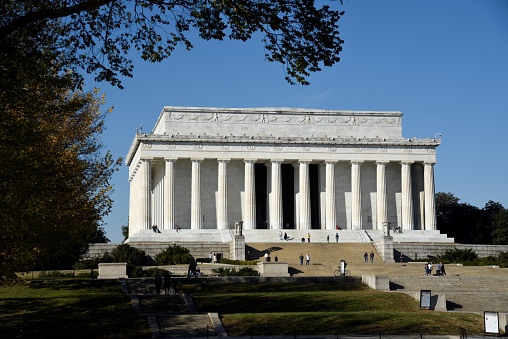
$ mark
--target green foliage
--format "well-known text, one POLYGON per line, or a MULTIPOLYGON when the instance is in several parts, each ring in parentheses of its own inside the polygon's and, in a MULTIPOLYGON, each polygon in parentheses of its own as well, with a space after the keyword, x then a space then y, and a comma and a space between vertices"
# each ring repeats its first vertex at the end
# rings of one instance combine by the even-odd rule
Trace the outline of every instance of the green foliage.
POLYGON ((164 276, 165 270, 159 268, 155 268, 143 269, 141 267, 137 266, 132 268, 130 271, 128 269, 128 274, 129 278, 151 277, 155 277, 158 272, 160 276, 164 276))
POLYGON ((461 263, 474 261, 478 258, 478 254, 471 249, 463 249, 453 248, 455 249, 448 250, 442 255, 438 255, 438 260, 448 263, 454 262, 455 263, 461 263))
POLYGON ((508 244, 508 209, 504 208, 501 204, 491 201, 487 202, 484 208, 480 209, 465 203, 459 203, 460 199, 454 196, 450 193, 441 193, 436 193, 436 204, 437 224, 440 231, 447 234, 455 239, 457 243, 482 244, 508 244))
POLYGON ((225 264, 236 265, 256 265, 258 261, 252 260, 248 261, 244 260, 233 260, 229 259, 223 258, 219 260, 219 263, 225 264))
POLYGON ((74 272, 69 272, 51 271, 43 271, 39 273, 39 278, 71 278, 75 277, 75 276, 74 272))
POLYGON ((137 266, 143 266, 147 265, 147 256, 144 250, 140 250, 128 244, 121 244, 115 248, 111 251, 111 255, 114 259, 113 263, 114 262, 121 263, 126 263, 130 265, 137 266))
POLYGON ((155 261, 157 265, 172 265, 185 264, 189 263, 190 253, 189 249, 179 245, 169 245, 166 249, 159 253, 155 257, 155 261))
POLYGON ((129 226, 127 225, 123 225, 125 226, 121 226, 122 236, 123 234, 124 240, 124 241, 128 239, 129 235, 129 226))
POLYGON ((98 277, 99 273, 98 271, 94 270, 90 272, 81 272, 76 274, 75 277, 78 278, 83 279, 90 278, 95 279, 98 277))
POLYGON ((258 276, 260 275, 258 271, 250 267, 243 267, 238 270, 238 271, 234 268, 225 268, 221 267, 217 269, 212 269, 212 273, 213 272, 219 276, 258 276))
POLYGON ((0 43, 22 33, 37 41, 40 31, 30 29, 47 22, 46 33, 56 39, 55 49, 65 56, 74 72, 79 68, 95 73, 97 82, 105 80, 121 88, 120 76, 133 77, 133 63, 127 56, 131 48, 138 50, 142 59, 152 62, 159 62, 170 56, 177 47, 192 49, 192 44, 188 37, 193 35, 192 29, 204 40, 223 40, 226 36, 231 40, 247 41, 257 33, 261 35, 264 44, 265 60, 285 65, 286 80, 291 83, 309 84, 306 78, 311 72, 321 71, 321 66, 331 66, 340 60, 339 56, 344 42, 339 36, 338 21, 344 13, 332 9, 327 5, 317 8, 314 1, 290 0, 246 0, 239 2, 232 0, 211 1, 205 0, 160 1, 146 0, 115 1, 111 0, 93 1, 70 0, 66 1, 24 1, 8 0, 3 3, 0 25, 0 43))

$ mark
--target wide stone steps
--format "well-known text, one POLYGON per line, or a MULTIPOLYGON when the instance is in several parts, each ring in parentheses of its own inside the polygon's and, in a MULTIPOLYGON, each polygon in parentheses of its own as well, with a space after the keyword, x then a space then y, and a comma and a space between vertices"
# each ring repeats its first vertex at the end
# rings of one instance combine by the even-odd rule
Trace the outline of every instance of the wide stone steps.
POLYGON ((508 293, 475 292, 447 292, 446 295, 447 305, 447 309, 455 311, 476 312, 490 311, 504 313, 508 313, 508 293))
POLYGON ((138 279, 126 279, 127 289, 128 293, 136 300, 139 305, 139 312, 144 315, 153 320, 151 327, 153 336, 157 337, 168 338, 184 337, 193 338, 213 336, 217 337, 218 335, 208 314, 201 314, 195 313, 194 307, 191 308, 188 303, 193 304, 191 300, 187 301, 185 295, 180 293, 165 295, 163 289, 160 295, 156 295, 156 292, 153 278, 140 278, 138 279))
POLYGON ((186 337, 190 338, 203 337, 217 337, 217 333, 214 328, 208 314, 193 314, 191 315, 158 316, 158 325, 163 338, 186 337))
POLYGON ((397 277, 392 277, 390 280, 395 283, 402 286, 406 290, 417 290, 428 289, 437 292, 468 292, 472 291, 496 293, 508 293, 507 277, 489 277, 479 276, 475 277, 471 276, 466 277, 454 276, 434 276, 406 277, 401 276, 397 277))
POLYGON ((141 307, 141 314, 155 314, 159 315, 176 314, 184 314, 191 313, 182 295, 177 294, 175 295, 144 296, 139 296, 139 300, 141 307))
POLYGON ((508 280, 506 276, 401 276, 391 276, 390 281, 391 289, 406 292, 425 290, 431 290, 433 294, 444 294, 446 298, 448 310, 475 312, 491 311, 504 312, 508 312, 508 286, 506 283, 508 280))

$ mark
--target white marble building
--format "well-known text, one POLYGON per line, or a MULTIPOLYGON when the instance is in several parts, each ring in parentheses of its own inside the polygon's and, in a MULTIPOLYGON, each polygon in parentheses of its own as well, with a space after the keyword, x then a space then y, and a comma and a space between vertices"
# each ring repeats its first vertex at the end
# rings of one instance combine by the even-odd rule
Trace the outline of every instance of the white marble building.
POLYGON ((163 109, 155 126, 150 133, 137 132, 126 158, 129 169, 130 195, 129 237, 152 228, 154 224, 163 232, 178 226, 184 230, 225 230, 234 228, 234 221, 243 221, 244 230, 267 229, 320 230, 349 229, 380 230, 389 223, 404 230, 436 230, 436 216, 434 194, 434 165, 436 161, 436 148, 442 141, 438 138, 415 139, 402 137, 402 112, 356 111, 342 111, 284 108, 233 108, 177 107, 168 106, 163 109))

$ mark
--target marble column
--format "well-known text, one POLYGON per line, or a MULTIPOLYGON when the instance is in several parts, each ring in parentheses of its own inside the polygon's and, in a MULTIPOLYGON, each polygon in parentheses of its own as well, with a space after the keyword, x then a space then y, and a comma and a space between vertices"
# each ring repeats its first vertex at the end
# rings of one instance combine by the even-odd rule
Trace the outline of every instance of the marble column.
POLYGON ((330 230, 335 230, 336 222, 336 210, 335 187, 335 167, 336 161, 326 161, 326 179, 325 208, 326 219, 325 224, 325 229, 330 230))
POLYGON ((141 229, 151 229, 151 189, 150 185, 151 181, 151 174, 150 161, 146 159, 141 160, 140 171, 141 178, 140 185, 140 197, 139 197, 141 204, 141 229))
POLYGON ((415 161, 402 161, 401 164, 401 203, 401 209, 402 226, 401 224, 403 230, 414 230, 413 204, 412 191, 411 166, 415 161))
POLYGON ((387 210, 386 173, 386 164, 388 164, 388 161, 376 161, 377 169, 377 177, 376 208, 377 212, 376 221, 377 230, 383 230, 383 225, 388 222, 387 217, 387 210))
POLYGON ((437 230, 436 223, 437 225, 436 219, 435 196, 435 191, 434 174, 433 167, 435 163, 433 162, 424 162, 424 197, 425 219, 425 230, 437 230))
POLYGON ((271 200, 270 223, 270 229, 283 229, 283 219, 282 191, 282 187, 281 168, 282 160, 271 160, 271 200))
POLYGON ((361 190, 361 166, 364 161, 351 161, 351 191, 351 228, 354 229, 362 229, 362 213, 361 190))
POLYGON ((243 227, 245 229, 256 229, 256 207, 255 184, 255 159, 245 159, 245 185, 244 189, 245 193, 244 200, 244 214, 245 212, 243 227))
POLYGON ((201 163, 204 159, 191 159, 192 163, 191 201, 191 229, 202 229, 203 227, 202 217, 201 194, 200 171, 201 163))
POLYGON ((165 171, 164 190, 163 207, 164 211, 163 214, 164 216, 163 229, 175 229, 175 206, 174 179, 174 165, 177 160, 175 157, 175 159, 171 158, 172 159, 165 159, 165 171))
POLYGON ((307 230, 312 228, 311 221, 310 193, 309 165, 310 161, 306 161, 300 160, 299 163, 299 190, 300 188, 299 201, 300 206, 299 211, 300 215, 299 222, 299 229, 307 230))
POLYGON ((229 159, 218 159, 218 176, 217 213, 217 229, 228 229, 227 200, 227 164, 229 161, 229 159))

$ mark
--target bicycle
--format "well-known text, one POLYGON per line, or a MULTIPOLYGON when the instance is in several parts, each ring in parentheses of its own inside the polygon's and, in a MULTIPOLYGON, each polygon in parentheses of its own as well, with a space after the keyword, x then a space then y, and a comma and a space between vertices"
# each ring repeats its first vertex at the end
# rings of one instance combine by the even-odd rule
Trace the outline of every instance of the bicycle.
POLYGON ((351 274, 349 270, 345 270, 345 271, 343 274, 339 269, 334 271, 334 276, 351 276, 351 274))

